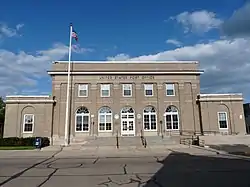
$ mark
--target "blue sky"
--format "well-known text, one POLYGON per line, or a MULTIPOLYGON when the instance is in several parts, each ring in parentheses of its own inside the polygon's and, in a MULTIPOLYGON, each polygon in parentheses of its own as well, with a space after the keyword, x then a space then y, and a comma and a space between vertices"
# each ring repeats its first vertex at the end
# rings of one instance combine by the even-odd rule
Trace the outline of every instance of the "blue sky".
POLYGON ((50 68, 51 60, 67 60, 67 48, 69 37, 69 23, 73 22, 75 30, 79 33, 79 40, 72 56, 72 60, 126 60, 130 59, 141 60, 198 60, 206 73, 202 76, 201 81, 202 93, 243 92, 246 101, 250 99, 250 92, 249 87, 250 77, 249 73, 250 69, 250 4, 245 0, 230 1, 226 0, 215 1, 181 0, 170 1, 166 0, 144 1, 139 0, 135 1, 130 0, 122 1, 109 0, 103 1, 83 1, 77 0, 73 2, 53 1, 46 0, 35 2, 30 0, 20 1, 9 0, 1 3, 0 24, 0 95, 13 94, 37 94, 50 93, 51 89, 50 78, 45 71, 50 68))

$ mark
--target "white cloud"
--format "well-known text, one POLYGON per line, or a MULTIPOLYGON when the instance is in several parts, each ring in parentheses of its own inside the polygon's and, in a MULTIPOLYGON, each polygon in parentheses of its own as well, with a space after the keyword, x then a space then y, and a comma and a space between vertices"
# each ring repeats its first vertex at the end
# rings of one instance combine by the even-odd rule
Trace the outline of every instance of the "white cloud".
POLYGON ((19 32, 18 31, 25 25, 23 24, 18 24, 14 27, 16 28, 12 28, 8 26, 8 25, 4 23, 0 23, 0 36, 1 38, 5 37, 9 37, 20 36, 19 32))
POLYGON ((171 44, 172 44, 178 47, 182 46, 182 42, 179 41, 174 39, 168 39, 166 42, 166 43, 171 44))
POLYGON ((131 57, 129 55, 121 53, 122 54, 119 54, 114 57, 107 57, 107 60, 110 61, 120 61, 127 60, 131 57))
MULTIPOLYGON (((38 51, 34 54, 29 54, 28 52, 22 51, 15 53, 4 49, 0 49, 0 96, 4 96, 7 94, 13 94, 19 91, 20 93, 20 87, 22 92, 22 90, 36 89, 37 83, 36 79, 41 77, 48 76, 46 71, 50 68, 51 61, 60 60, 68 54, 68 48, 65 44, 57 43, 50 48, 46 50, 42 50, 38 51)), ((82 48, 79 45, 76 52, 84 53, 89 51, 88 49, 82 48)))
POLYGON ((16 30, 20 30, 24 25, 25 24, 17 24, 16 26, 16 30))
POLYGON ((247 3, 242 7, 234 12, 232 16, 229 19, 223 23, 222 28, 223 31, 225 35, 235 37, 241 37, 250 36, 250 3, 247 3))
MULTIPOLYGON (((127 59, 128 60, 140 61, 147 60, 151 61, 164 60, 196 60, 200 62, 200 68, 205 70, 205 73, 201 77, 201 83, 202 91, 208 93, 220 93, 225 91, 230 92, 242 92, 245 96, 250 95, 249 83, 250 81, 250 39, 242 39, 238 38, 233 40, 220 40, 202 44, 198 44, 193 46, 187 46, 173 50, 166 51, 155 54, 146 55, 127 59)), ((117 55, 118 56, 108 58, 114 60, 118 59, 119 61, 121 55, 117 55)), ((121 56, 125 56, 129 57, 129 55, 123 54, 121 56)))
POLYGON ((202 33, 210 31, 212 29, 217 28, 222 24, 222 20, 216 17, 216 14, 212 12, 209 12, 205 10, 200 10, 202 11, 186 12, 180 13, 179 15, 169 18, 175 20, 179 23, 184 27, 184 33, 191 32, 202 33))
POLYGON ((95 49, 87 48, 81 48, 79 44, 75 44, 73 45, 72 46, 72 51, 79 54, 89 52, 93 52, 94 50, 95 49))

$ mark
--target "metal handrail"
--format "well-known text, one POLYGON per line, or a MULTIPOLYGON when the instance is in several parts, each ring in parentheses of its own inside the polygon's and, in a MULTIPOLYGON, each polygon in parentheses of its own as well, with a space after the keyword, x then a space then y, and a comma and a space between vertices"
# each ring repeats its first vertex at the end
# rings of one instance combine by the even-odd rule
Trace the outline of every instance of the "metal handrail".
POLYGON ((141 129, 141 139, 143 147, 146 148, 147 146, 147 141, 143 134, 143 131, 141 129))
POLYGON ((204 147, 205 145, 205 141, 200 139, 199 136, 193 137, 195 136, 191 136, 191 137, 180 138, 180 144, 189 145, 189 146, 191 145, 195 145, 204 147))
MULTIPOLYGON (((183 136, 197 135, 201 135, 201 132, 197 131, 187 130, 180 130, 180 134, 183 136)), ((222 133, 219 131, 208 131, 204 130, 203 133, 204 134, 214 134, 214 135, 222 133)), ((240 133, 237 132, 230 132, 231 135, 236 135, 240 133)))
POLYGON ((116 138, 116 148, 119 149, 119 140, 118 131, 117 129, 116 138))

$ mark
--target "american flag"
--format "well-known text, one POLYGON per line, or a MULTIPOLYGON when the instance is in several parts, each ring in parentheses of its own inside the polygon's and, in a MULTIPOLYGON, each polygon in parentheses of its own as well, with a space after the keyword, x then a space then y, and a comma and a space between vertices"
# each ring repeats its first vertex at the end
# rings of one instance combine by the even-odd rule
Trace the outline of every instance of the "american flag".
POLYGON ((72 33, 72 37, 77 41, 78 40, 78 36, 76 32, 76 31, 73 30, 72 33))

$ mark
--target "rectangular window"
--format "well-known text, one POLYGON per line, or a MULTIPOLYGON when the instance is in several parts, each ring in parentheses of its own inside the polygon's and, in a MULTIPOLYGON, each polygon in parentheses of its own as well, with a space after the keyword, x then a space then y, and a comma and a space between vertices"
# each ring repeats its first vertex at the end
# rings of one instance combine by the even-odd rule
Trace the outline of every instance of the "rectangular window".
POLYGON ((110 84, 101 84, 101 97, 110 97, 110 84))
POLYGON ((89 131, 89 116, 87 115, 77 115, 76 118, 76 132, 80 132, 89 131))
POLYGON ((99 114, 99 131, 111 131, 112 129, 112 115, 110 114, 99 114))
POLYGON ((23 128, 23 132, 26 133, 31 133, 33 132, 34 124, 34 115, 32 114, 25 114, 24 117, 23 128))
POLYGON ((128 97, 132 96, 132 84, 123 84, 123 97, 128 97))
POLYGON ((145 96, 153 96, 153 84, 145 84, 144 87, 144 92, 145 96))
POLYGON ((166 96, 174 96, 175 94, 174 84, 168 84, 170 83, 166 84, 166 96))
POLYGON ((218 116, 219 128, 222 129, 227 129, 228 128, 227 119, 227 113, 225 112, 218 112, 218 116))
POLYGON ((78 87, 78 96, 81 97, 87 97, 88 95, 88 84, 80 84, 78 87))
POLYGON ((143 118, 144 126, 144 130, 148 131, 150 130, 154 130, 152 131, 156 130, 156 114, 144 114, 143 118))
POLYGON ((165 117, 166 129, 169 130, 179 130, 179 123, 178 114, 167 114, 165 117))

